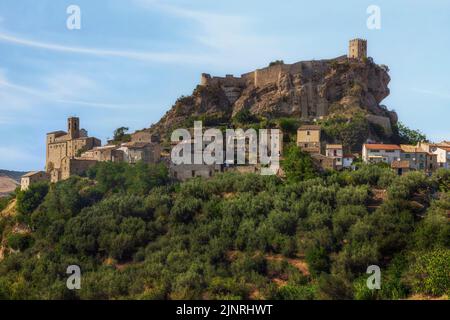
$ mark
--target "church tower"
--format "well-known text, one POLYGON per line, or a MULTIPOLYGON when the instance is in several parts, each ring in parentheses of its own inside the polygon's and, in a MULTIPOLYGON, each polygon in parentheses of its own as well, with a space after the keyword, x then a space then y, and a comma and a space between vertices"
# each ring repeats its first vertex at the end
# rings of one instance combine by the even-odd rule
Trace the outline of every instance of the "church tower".
POLYGON ((77 117, 71 117, 69 118, 68 119, 68 134, 70 138, 71 139, 76 139, 80 137, 79 118, 77 117))

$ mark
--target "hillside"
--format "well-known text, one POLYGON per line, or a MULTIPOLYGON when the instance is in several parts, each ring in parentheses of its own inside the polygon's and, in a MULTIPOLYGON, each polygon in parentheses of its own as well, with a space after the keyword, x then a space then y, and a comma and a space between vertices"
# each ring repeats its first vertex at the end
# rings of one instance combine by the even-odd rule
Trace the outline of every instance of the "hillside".
POLYGON ((209 180, 197 179, 175 184, 167 180, 167 171, 162 166, 130 165, 118 163, 100 163, 84 177, 74 177, 51 186, 37 185, 17 195, 17 213, 0 218, 1 247, 0 276, 0 299, 390 299, 442 297, 449 294, 450 225, 447 214, 450 209, 450 170, 440 170, 430 177, 415 171, 400 177, 386 167, 374 165, 362 166, 359 170, 325 175, 314 173, 306 180, 293 175, 284 181, 275 176, 220 174, 209 180), (80 265, 83 273, 81 290, 70 291, 65 288, 65 269, 72 264, 80 265), (383 277, 381 290, 370 291, 366 286, 368 265, 380 265, 383 277))
POLYGON ((26 173, 16 171, 0 170, 0 197, 5 196, 9 194, 15 190, 20 183, 20 177, 26 173))
MULTIPOLYGON (((387 67, 375 64, 370 58, 362 60, 348 59, 344 56, 335 59, 315 61, 309 61, 287 64, 276 62, 267 67, 245 74, 240 77, 227 76, 222 78, 203 74, 201 81, 190 96, 181 97, 159 122, 151 127, 150 131, 166 138, 174 128, 192 126, 193 120, 203 120, 206 126, 230 125, 237 116, 244 113, 252 118, 249 122, 254 121, 271 120, 286 117, 309 123, 315 119, 327 120, 336 116, 352 119, 355 114, 363 114, 369 122, 382 126, 387 136, 392 135, 392 127, 397 121, 397 116, 380 103, 389 95, 388 85, 390 81, 387 67)), ((374 137, 380 139, 385 137, 376 137, 376 132, 371 132, 374 137)))

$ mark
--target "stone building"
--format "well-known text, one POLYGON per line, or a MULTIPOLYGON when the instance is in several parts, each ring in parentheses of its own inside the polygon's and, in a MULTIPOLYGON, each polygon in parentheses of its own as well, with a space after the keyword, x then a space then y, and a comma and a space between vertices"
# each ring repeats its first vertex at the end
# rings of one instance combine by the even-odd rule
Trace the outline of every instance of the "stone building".
POLYGON ((336 158, 328 157, 322 154, 317 154, 315 153, 310 155, 314 163, 319 169, 328 170, 336 170, 336 158))
MULTIPOLYGON (((70 117, 68 120, 68 131, 57 131, 48 133, 46 143, 46 171, 51 177, 51 182, 56 182, 62 179, 62 177, 68 176, 68 172, 62 172, 66 169, 62 165, 63 159, 67 158, 72 159, 81 156, 82 152, 92 149, 95 147, 101 146, 101 142, 99 139, 92 137, 88 137, 86 131, 80 128, 80 122, 78 117, 70 117)), ((75 162, 72 166, 78 166, 75 162)), ((85 167, 82 164, 81 167, 85 167)))
POLYGON ((446 141, 439 143, 430 143, 422 142, 418 144, 418 148, 419 147, 423 149, 429 153, 436 155, 436 166, 439 168, 450 168, 450 147, 446 141))
POLYGON ((21 177, 21 190, 24 191, 28 189, 31 184, 42 181, 47 181, 51 178, 49 176, 46 172, 42 171, 34 171, 26 174, 21 177))
POLYGON ((93 160, 101 162, 103 161, 120 162, 124 161, 124 151, 119 150, 119 146, 115 145, 105 145, 107 146, 96 147, 81 154, 81 158, 89 160, 93 160))
POLYGON ((161 153, 161 148, 158 143, 138 142, 131 142, 122 144, 118 150, 123 152, 123 160, 131 164, 134 164, 141 161, 145 163, 155 163, 160 161, 161 153))
POLYGON ((401 152, 401 160, 408 161, 410 169, 417 170, 423 170, 429 172, 431 172, 437 169, 437 155, 429 152, 417 146, 410 145, 406 145, 400 144, 401 152))
POLYGON ((131 134, 131 142, 139 142, 154 143, 158 143, 161 141, 160 140, 159 136, 153 134, 146 130, 142 130, 140 131, 136 131, 135 133, 131 134))
POLYGON ((216 164, 211 165, 203 164, 181 164, 177 165, 171 164, 169 170, 170 176, 174 179, 181 181, 185 181, 192 178, 197 177, 210 178, 214 176, 215 174, 223 171, 223 166, 216 164))
POLYGON ((301 150, 305 152, 310 153, 321 154, 321 127, 317 125, 302 125, 297 131, 297 145, 301 150))
POLYGON ((397 174, 398 175, 403 175, 403 174, 408 172, 411 170, 410 166, 410 162, 407 160, 395 160, 391 163, 391 167, 397 174))
POLYGON ((359 39, 354 39, 349 41, 349 51, 348 58, 362 60, 367 58, 367 40, 359 39))
POLYGON ((61 170, 56 170, 52 171, 51 181, 56 182, 61 180, 65 180, 69 178, 73 175, 82 175, 86 170, 95 165, 99 161, 89 159, 64 157, 61 162, 61 170))

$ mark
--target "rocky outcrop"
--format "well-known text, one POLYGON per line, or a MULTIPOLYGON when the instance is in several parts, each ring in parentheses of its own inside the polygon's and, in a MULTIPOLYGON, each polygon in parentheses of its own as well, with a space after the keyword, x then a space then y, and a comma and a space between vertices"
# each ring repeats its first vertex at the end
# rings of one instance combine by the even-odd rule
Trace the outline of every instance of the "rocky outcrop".
POLYGON ((349 59, 344 56, 336 59, 300 62, 292 64, 277 63, 268 67, 236 77, 229 75, 225 77, 212 77, 206 74, 202 75, 201 84, 196 88, 191 96, 180 98, 168 113, 156 124, 150 129, 163 135, 167 131, 184 125, 189 126, 189 122, 194 119, 202 120, 207 124, 229 123, 233 116, 244 110, 255 116, 268 118, 291 117, 308 120, 339 114, 347 114, 351 117, 357 109, 367 114, 385 118, 392 123, 396 122, 396 115, 380 104, 382 100, 389 95, 388 85, 390 80, 387 67, 377 65, 370 59, 361 60, 349 59))

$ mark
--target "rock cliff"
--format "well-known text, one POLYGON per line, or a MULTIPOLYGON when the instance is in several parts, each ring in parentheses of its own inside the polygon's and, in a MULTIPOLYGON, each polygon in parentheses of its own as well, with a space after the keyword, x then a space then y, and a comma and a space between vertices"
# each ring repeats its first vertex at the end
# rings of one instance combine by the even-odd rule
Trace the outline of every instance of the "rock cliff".
MULTIPOLYGON (((298 62, 293 64, 285 64, 279 60, 268 67, 236 77, 229 75, 225 77, 212 77, 207 74, 203 74, 200 83, 191 96, 181 97, 159 122, 151 127, 151 131, 156 132, 164 136, 171 130, 177 127, 189 127, 193 120, 202 120, 208 125, 229 124, 233 116, 244 110, 256 117, 263 118, 295 117, 306 121, 338 115, 351 117, 358 110, 368 115, 377 116, 377 124, 384 123, 388 127, 397 121, 396 114, 387 110, 380 102, 389 95, 388 85, 390 81, 387 67, 375 64, 372 59, 356 60, 343 56, 338 58, 327 60, 298 62), (387 121, 380 121, 381 117, 387 121)), ((369 121, 375 117, 368 117, 369 121)), ((391 128, 386 128, 388 133, 391 128)))

